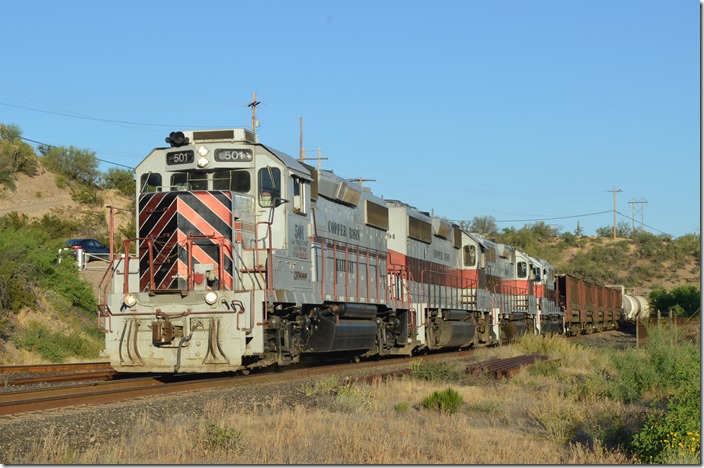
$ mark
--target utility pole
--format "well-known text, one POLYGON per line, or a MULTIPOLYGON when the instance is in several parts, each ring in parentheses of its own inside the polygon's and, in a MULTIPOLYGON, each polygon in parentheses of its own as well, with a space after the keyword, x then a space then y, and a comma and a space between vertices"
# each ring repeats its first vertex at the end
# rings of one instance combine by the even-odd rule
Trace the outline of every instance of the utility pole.
POLYGON ((318 154, 317 158, 300 158, 298 159, 302 161, 305 160, 317 160, 318 162, 318 164, 317 168, 319 172, 321 169, 321 160, 326 160, 329 158, 321 158, 321 150, 319 147, 317 150, 317 154, 318 154))
POLYGON ((618 192, 622 192, 622 190, 620 189, 616 189, 616 187, 614 184, 613 190, 608 190, 608 192, 613 192, 614 205, 613 212, 614 219, 613 226, 613 239, 617 238, 616 237, 616 193, 618 192))
POLYGON ((252 102, 247 105, 252 108, 252 118, 251 129, 252 133, 255 133, 255 127, 258 126, 258 122, 256 119, 256 107, 262 102, 257 101, 256 98, 256 92, 253 92, 252 102))
POLYGON ((299 142, 300 140, 299 147, 299 160, 304 162, 305 158, 305 151, 303 145, 303 120, 302 115, 299 119, 300 137, 299 142))
POLYGON ((350 179, 358 182, 360 186, 361 189, 362 187, 362 183, 366 181, 376 181, 375 179, 371 179, 357 178, 353 178, 355 179, 350 179))
POLYGON ((636 212, 639 211, 641 215, 641 233, 644 229, 644 204, 648 202, 642 196, 640 200, 631 199, 628 204, 632 204, 632 230, 635 231, 634 221, 636 212), (641 204, 640 208, 636 210, 635 204, 641 204))

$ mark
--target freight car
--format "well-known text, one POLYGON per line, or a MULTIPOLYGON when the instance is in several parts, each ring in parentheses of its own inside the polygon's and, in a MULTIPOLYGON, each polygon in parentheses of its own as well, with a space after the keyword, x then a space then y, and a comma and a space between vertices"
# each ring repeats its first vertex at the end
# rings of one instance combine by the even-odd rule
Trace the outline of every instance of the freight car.
POLYGON ((581 333, 618 327, 621 290, 599 287, 565 275, 555 277, 554 267, 517 249, 465 231, 443 219, 396 200, 385 200, 355 182, 340 177, 330 170, 318 170, 282 152, 259 143, 258 137, 247 129, 172 132, 166 140, 169 146, 154 149, 136 168, 136 237, 125 241, 122 254, 114 256, 99 293, 98 322, 106 337, 105 350, 113 367, 120 372, 223 372, 294 363, 304 357, 319 358, 399 355, 504 343, 521 333, 581 333))

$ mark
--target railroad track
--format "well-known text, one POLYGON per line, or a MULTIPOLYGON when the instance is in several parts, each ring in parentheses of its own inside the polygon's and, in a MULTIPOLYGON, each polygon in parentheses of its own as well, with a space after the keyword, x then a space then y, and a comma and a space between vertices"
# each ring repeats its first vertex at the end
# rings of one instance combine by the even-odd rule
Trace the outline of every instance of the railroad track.
POLYGON ((93 381, 107 380, 115 378, 117 374, 107 362, 93 362, 89 363, 59 364, 24 365, 14 366, 4 366, 0 367, 0 387, 31 385, 46 383, 93 381))
MULTIPOLYGON (((397 377, 408 373, 407 364, 413 360, 432 361, 453 360, 467 360, 473 357, 473 350, 448 354, 435 354, 410 358, 399 358, 377 361, 288 368, 283 372, 268 370, 246 376, 227 374, 206 375, 202 374, 149 376, 79 384, 69 386, 4 392, 0 394, 0 415, 14 415, 31 412, 60 409, 76 406, 94 405, 186 392, 224 388, 234 389, 258 384, 283 382, 298 379, 304 379, 328 374, 363 373, 368 371, 369 374, 357 377, 347 377, 347 381, 371 381, 375 379, 397 377), (402 368, 389 371, 380 370, 386 366, 396 366, 402 368)), ((467 372, 471 373, 475 367, 491 373, 500 368, 502 372, 510 371, 505 376, 513 375, 509 369, 525 366, 540 358, 534 355, 500 360, 494 360, 468 365, 467 372)))

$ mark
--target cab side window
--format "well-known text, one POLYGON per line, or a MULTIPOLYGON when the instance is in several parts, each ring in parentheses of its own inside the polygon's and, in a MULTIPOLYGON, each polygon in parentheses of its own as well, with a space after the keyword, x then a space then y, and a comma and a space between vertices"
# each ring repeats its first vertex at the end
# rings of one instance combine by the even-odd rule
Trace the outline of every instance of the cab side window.
POLYGON ((274 200, 281 197, 281 176, 280 169, 268 166, 259 170, 258 177, 259 189, 258 187, 260 207, 269 207, 273 206, 274 200))
POLYGON ((162 178, 161 174, 149 172, 150 173, 143 174, 140 179, 140 192, 157 192, 162 190, 162 178))
POLYGON ((299 178, 294 176, 292 177, 293 181, 293 200, 292 209, 294 213, 301 214, 305 215, 306 211, 307 189, 307 182, 299 178))
POLYGON ((463 249, 463 263, 465 267, 471 267, 476 265, 476 246, 472 245, 465 245, 463 249))

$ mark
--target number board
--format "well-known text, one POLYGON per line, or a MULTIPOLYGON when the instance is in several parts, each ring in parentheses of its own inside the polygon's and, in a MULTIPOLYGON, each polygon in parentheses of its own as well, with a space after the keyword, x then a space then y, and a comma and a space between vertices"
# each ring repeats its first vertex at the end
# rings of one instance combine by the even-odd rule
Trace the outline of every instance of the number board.
POLYGON ((216 161, 221 162, 251 162, 253 159, 253 154, 252 150, 248 149, 216 149, 214 153, 214 157, 216 161))
POLYGON ((194 159, 194 152, 191 150, 184 150, 186 151, 172 152, 167 153, 166 158, 167 165, 176 165, 180 164, 193 163, 194 159))

